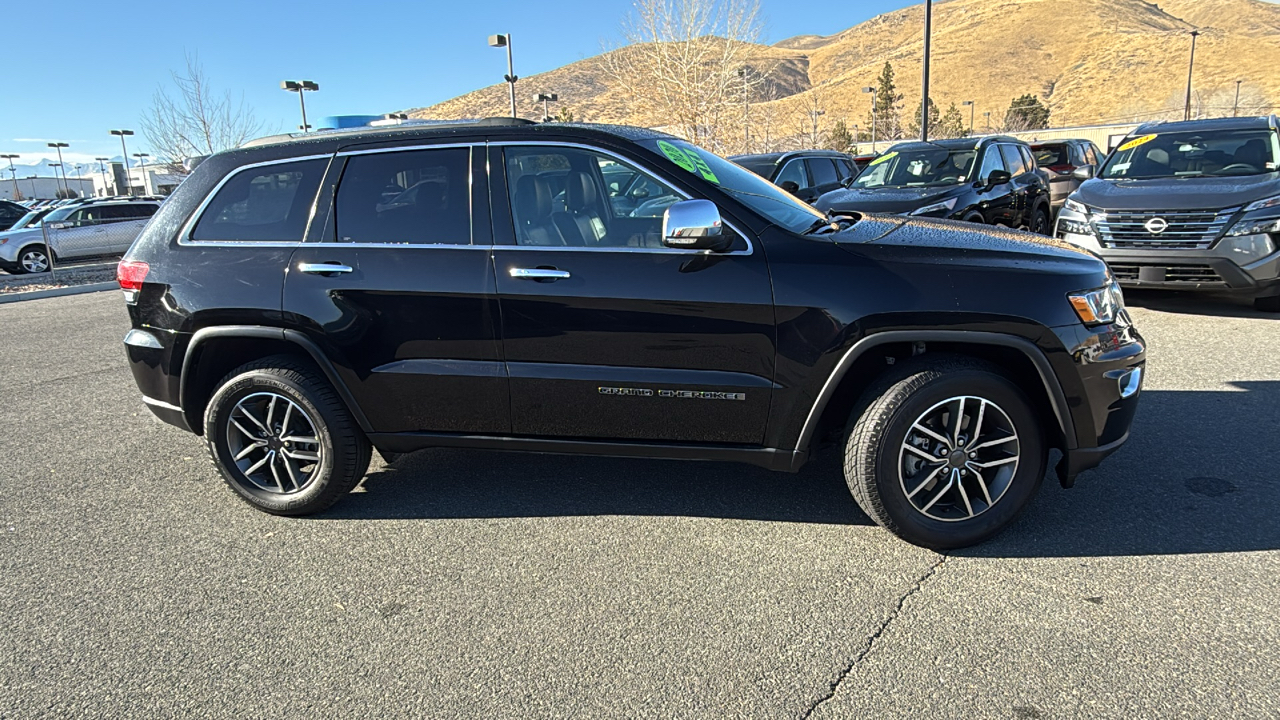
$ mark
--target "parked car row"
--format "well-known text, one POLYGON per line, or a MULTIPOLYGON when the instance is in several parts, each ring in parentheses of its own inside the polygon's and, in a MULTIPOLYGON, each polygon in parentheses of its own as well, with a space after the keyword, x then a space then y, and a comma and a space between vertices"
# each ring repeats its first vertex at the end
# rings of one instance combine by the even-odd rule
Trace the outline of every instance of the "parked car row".
POLYGON ((53 261, 119 255, 126 251, 150 218, 160 207, 161 201, 154 198, 119 198, 81 199, 62 205, 29 211, 9 229, 0 233, 0 268, 11 273, 35 273, 47 271, 53 261))

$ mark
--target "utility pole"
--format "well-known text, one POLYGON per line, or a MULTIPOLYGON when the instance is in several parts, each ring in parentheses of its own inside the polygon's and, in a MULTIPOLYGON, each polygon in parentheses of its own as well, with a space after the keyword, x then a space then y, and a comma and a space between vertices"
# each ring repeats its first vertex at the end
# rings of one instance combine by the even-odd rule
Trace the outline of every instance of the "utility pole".
POLYGON ((932 12, 932 0, 925 0, 924 48, 922 78, 922 114, 920 122, 921 132, 921 140, 927 143, 929 132, 930 50, 931 36, 932 12))
POLYGON ((1192 75, 1194 67, 1194 62, 1196 43, 1196 39, 1200 33, 1197 29, 1190 32, 1192 40, 1186 89, 1186 96, 1184 112, 1184 121, 1189 121, 1191 117, 1192 83, 1192 75))
POLYGON ((872 154, 876 153, 877 116, 878 105, 876 90, 874 87, 864 87, 862 90, 863 93, 870 93, 872 102, 871 106, 872 124, 871 140, 872 144, 872 154))
POLYGON ((505 47, 507 52, 508 68, 508 72, 504 79, 509 85, 511 113, 512 118, 517 118, 517 111, 515 85, 518 79, 514 72, 513 62, 512 45, 510 33, 493 35, 488 38, 488 43, 490 47, 500 48, 505 47))

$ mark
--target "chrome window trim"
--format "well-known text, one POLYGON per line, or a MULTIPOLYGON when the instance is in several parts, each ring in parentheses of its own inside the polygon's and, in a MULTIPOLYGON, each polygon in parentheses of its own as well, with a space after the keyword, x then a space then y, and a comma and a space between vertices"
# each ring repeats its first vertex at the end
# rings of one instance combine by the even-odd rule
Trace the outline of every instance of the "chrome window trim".
MULTIPOLYGON (((568 252, 607 252, 696 255, 700 254, 720 256, 748 256, 754 253, 754 245, 749 235, 722 217, 722 223, 743 238, 747 246, 745 250, 735 250, 727 252, 715 252, 708 250, 677 248, 595 247, 544 246, 494 243, 491 247, 495 250, 506 250, 568 252)), ((661 185, 670 187, 685 200, 696 199, 691 195, 656 176, 651 169, 633 159, 625 157, 608 149, 583 143, 551 140, 541 141, 503 141, 491 142, 489 147, 567 147, 605 155, 636 169, 661 185)), ((512 190, 508 186, 507 191, 508 198, 512 190)))
MULTIPOLYGON (((272 241, 268 242, 231 240, 195 241, 189 236, 202 217, 208 206, 226 184, 233 178, 244 172, 263 167, 321 159, 333 159, 334 153, 321 154, 282 158, 244 165, 237 168, 223 177, 205 197, 195 211, 183 226, 178 236, 177 244, 181 246, 212 247, 296 247, 306 244, 303 240, 295 241, 272 241)), ((313 199, 302 238, 305 239, 315 216, 317 201, 313 199)))

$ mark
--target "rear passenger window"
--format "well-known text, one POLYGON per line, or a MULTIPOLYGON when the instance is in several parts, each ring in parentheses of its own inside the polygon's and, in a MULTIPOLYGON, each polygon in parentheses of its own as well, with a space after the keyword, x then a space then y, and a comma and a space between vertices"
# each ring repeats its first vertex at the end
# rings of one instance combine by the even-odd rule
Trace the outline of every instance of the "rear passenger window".
POLYGON ((821 158, 812 158, 807 161, 809 165, 809 169, 812 176, 814 186, 820 186, 838 183, 838 178, 834 164, 832 160, 821 158))
POLYGON ((327 158, 275 164, 241 171, 229 179, 212 199, 191 233, 191 239, 197 241, 292 242, 302 242, 320 180, 328 163, 327 158))
POLYGON ((338 188, 335 212, 337 242, 421 245, 436 244, 469 245, 472 241, 470 172, 471 152, 470 148, 442 148, 356 155, 349 158, 338 188))

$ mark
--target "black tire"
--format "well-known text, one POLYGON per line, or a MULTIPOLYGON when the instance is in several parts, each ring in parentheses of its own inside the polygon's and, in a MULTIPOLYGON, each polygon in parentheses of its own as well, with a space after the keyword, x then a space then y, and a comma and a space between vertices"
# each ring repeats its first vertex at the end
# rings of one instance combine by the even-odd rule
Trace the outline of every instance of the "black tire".
MULTIPOLYGON (((341 399, 323 376, 308 363, 288 356, 276 356, 249 363, 234 370, 223 379, 207 406, 204 419, 205 438, 212 460, 226 482, 239 496, 255 508, 275 515, 300 516, 323 511, 348 494, 363 478, 371 459, 371 446, 341 399), (246 444, 240 437, 243 433, 233 428, 232 419, 241 401, 276 395, 292 402, 314 430, 316 442, 305 445, 309 454, 319 458, 307 473, 296 463, 287 469, 278 491, 254 482, 235 459, 232 443, 246 444), (295 466, 306 481, 287 484, 295 466)), ((288 454, 280 444, 281 438, 272 438, 280 455, 288 454)), ((267 467, 277 472, 274 456, 267 467)), ((256 431, 252 424, 245 422, 245 426, 256 431)), ((287 429, 281 434, 288 441, 287 429)), ((266 425, 273 425, 268 417, 266 425)))
POLYGON ((985 218, 979 213, 973 212, 963 218, 963 221, 976 224, 985 224, 985 218))
POLYGON ((51 261, 44 245, 36 244, 22 248, 17 254, 14 271, 19 274, 42 272, 48 271, 51 261), (42 262, 44 270, 32 269, 39 266, 42 262))
POLYGON ((1280 295, 1255 298, 1253 302, 1255 309, 1265 312, 1280 313, 1280 295))
MULTIPOLYGON (((857 503, 872 520, 909 543, 940 550, 969 546, 990 538, 1012 522, 1037 492, 1046 470, 1046 451, 1039 420, 1023 392, 994 366, 964 358, 921 359, 907 363, 869 389, 855 410, 846 436, 844 466, 845 479, 857 503), (904 449, 910 431, 913 444, 922 437, 913 426, 946 399, 965 396, 983 399, 999 408, 1002 420, 981 422, 1007 422, 1015 433, 1016 461, 971 473, 966 480, 955 474, 960 489, 940 491, 936 514, 954 511, 958 519, 937 519, 923 513, 907 495, 908 478, 899 474, 907 458, 916 456, 904 449), (980 476, 976 472, 1002 475, 998 482, 1004 488, 986 508, 969 517, 964 516, 961 501, 974 514, 973 507, 984 504, 974 484, 980 476), (975 491, 960 498, 965 486, 975 491), (1008 472, 999 468, 1014 465, 1008 472)), ((1008 445, 997 444, 996 448, 982 448, 978 438, 966 439, 961 431, 959 438, 982 453, 1007 452, 1008 445)), ((923 501, 936 486, 930 488, 920 481, 915 489, 923 501)), ((963 408, 948 405, 954 412, 950 417, 966 418, 963 408)), ((965 451, 955 461, 969 467, 965 451)), ((977 423, 971 416, 966 427, 972 431, 977 423)), ((945 463, 939 469, 952 472, 945 463)), ((992 405, 978 404, 984 411, 992 405)))
POLYGON ((1052 234, 1051 220, 1049 211, 1047 207, 1042 205, 1034 211, 1030 231, 1034 233, 1047 236, 1052 234))

